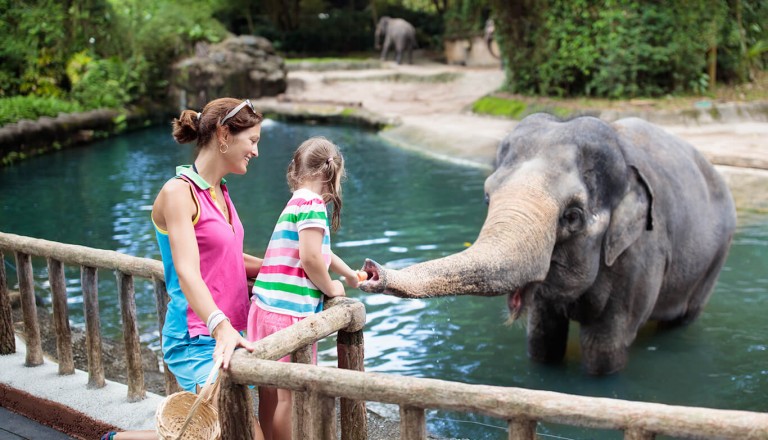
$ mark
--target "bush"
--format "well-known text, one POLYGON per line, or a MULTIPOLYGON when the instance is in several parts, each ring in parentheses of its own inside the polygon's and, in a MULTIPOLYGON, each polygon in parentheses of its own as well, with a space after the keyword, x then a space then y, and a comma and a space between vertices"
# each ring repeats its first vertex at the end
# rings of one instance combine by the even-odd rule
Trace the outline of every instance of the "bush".
POLYGON ((73 83, 71 97, 87 109, 106 108, 120 108, 130 101, 131 97, 127 91, 129 79, 129 74, 124 63, 115 58, 89 61, 84 66, 84 74, 73 83))
POLYGON ((507 90, 514 93, 554 96, 593 96, 620 98, 708 92, 710 83, 708 59, 716 53, 716 80, 746 79, 748 69, 762 65, 762 56, 755 57, 754 62, 746 62, 748 54, 765 39, 765 31, 762 27, 768 12, 752 1, 735 2, 700 0, 695 1, 643 2, 635 0, 606 0, 599 2, 587 0, 565 0, 510 2, 503 0, 490 0, 493 4, 498 39, 507 72, 507 90))
POLYGON ((17 96, 8 98, 0 98, 0 126, 16 122, 23 119, 35 120, 43 116, 55 117, 60 113, 68 113, 82 111, 82 106, 78 103, 51 97, 25 96, 17 96))

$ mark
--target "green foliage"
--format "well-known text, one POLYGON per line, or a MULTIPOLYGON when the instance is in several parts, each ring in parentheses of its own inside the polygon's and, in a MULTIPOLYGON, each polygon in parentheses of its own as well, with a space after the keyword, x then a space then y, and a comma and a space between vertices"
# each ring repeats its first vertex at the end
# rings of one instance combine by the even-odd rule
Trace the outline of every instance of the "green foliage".
POLYGON ((82 111, 83 107, 76 103, 52 97, 24 96, 16 96, 7 98, 0 98, 0 126, 17 121, 22 119, 35 120, 42 116, 54 117, 61 113, 66 113, 82 111))
MULTIPOLYGON (((708 92, 710 85, 709 62, 717 63, 717 79, 742 78, 747 51, 745 47, 758 47, 766 33, 757 30, 768 17, 762 1, 678 0, 667 2, 644 2, 636 0, 604 0, 597 2, 589 0, 528 0, 509 4, 503 0, 492 0, 498 36, 507 70, 508 90, 519 93, 560 96, 596 96, 614 98, 708 92)), ((762 56, 755 61, 762 62, 762 56)))
POLYGON ((492 96, 485 96, 478 100, 473 105, 472 110, 474 113, 483 114, 494 116, 499 116, 508 117, 514 119, 518 119, 527 108, 527 104, 518 100, 508 99, 492 96))
POLYGON ((444 16, 445 36, 458 37, 464 37, 483 34, 486 20, 490 17, 490 5, 489 0, 455 0, 449 4, 444 16))
POLYGON ((73 82, 71 97, 86 108, 120 108, 130 101, 131 97, 125 87, 129 82, 129 72, 126 65, 116 58, 93 60, 85 65, 84 73, 78 82, 73 82))
POLYGON ((178 57, 191 53, 197 41, 216 42, 225 36, 226 30, 213 16, 221 0, 98 0, 61 2, 54 0, 32 0, 26 1, 0 0, 0 33, 5 37, 0 49, 0 96, 32 95, 73 100, 84 109, 103 107, 118 107, 145 99, 154 101, 162 100, 166 92, 170 68, 178 57))

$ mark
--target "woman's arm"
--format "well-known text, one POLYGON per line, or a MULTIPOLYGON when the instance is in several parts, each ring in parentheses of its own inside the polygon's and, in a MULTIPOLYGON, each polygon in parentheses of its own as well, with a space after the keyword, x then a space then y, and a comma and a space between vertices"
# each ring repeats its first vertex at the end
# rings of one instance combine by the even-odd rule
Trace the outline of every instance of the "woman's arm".
MULTIPOLYGON (((180 180, 172 180, 164 188, 162 202, 159 209, 169 235, 170 246, 174 264, 179 280, 180 286, 191 308, 202 321, 206 322, 211 314, 218 309, 207 286, 203 280, 200 270, 200 256, 192 219, 197 212, 197 208, 190 192, 189 184, 180 180)), ((223 366, 227 368, 233 352, 237 346, 243 346, 252 351, 251 344, 246 341, 231 325, 229 321, 225 320, 215 328, 212 335, 216 340, 215 357, 223 355, 224 359, 223 366)))
POLYGON ((258 274, 263 262, 263 259, 248 254, 244 254, 244 261, 246 273, 247 278, 255 278, 258 274))
POLYGON ((322 254, 322 246, 324 230, 320 228, 311 227, 299 230, 299 256, 303 268, 312 283, 326 295, 330 297, 345 296, 345 290, 340 281, 331 279, 325 264, 322 254))

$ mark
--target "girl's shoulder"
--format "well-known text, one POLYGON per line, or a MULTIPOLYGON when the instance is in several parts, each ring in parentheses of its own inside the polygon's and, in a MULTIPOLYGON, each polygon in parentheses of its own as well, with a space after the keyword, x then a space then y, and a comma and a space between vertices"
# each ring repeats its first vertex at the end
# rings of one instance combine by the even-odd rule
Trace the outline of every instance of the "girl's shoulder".
POLYGON ((313 204, 321 205, 325 204, 321 196, 318 194, 308 189, 300 188, 293 192, 293 194, 289 202, 289 205, 315 205, 313 204))

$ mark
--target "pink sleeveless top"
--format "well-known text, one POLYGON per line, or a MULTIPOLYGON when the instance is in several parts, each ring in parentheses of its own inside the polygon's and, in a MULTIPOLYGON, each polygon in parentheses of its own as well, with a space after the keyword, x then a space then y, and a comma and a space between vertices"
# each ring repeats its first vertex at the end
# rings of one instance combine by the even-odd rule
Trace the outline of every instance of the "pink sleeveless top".
MULTIPOLYGON (((194 226, 200 255, 200 269, 203 280, 208 287, 217 306, 230 320, 233 327, 239 331, 245 330, 249 305, 249 295, 243 256, 244 230, 227 190, 223 182, 221 186, 229 212, 231 221, 227 221, 213 200, 209 191, 210 185, 189 167, 181 169, 177 176, 191 183, 198 208, 198 214, 194 222, 194 226)), ((179 288, 176 296, 169 290, 171 300, 168 311, 170 316, 173 308, 179 311, 182 305, 186 316, 185 322, 165 323, 187 328, 167 329, 171 333, 183 333, 185 329, 191 337, 209 334, 206 324, 194 313, 179 288)))

